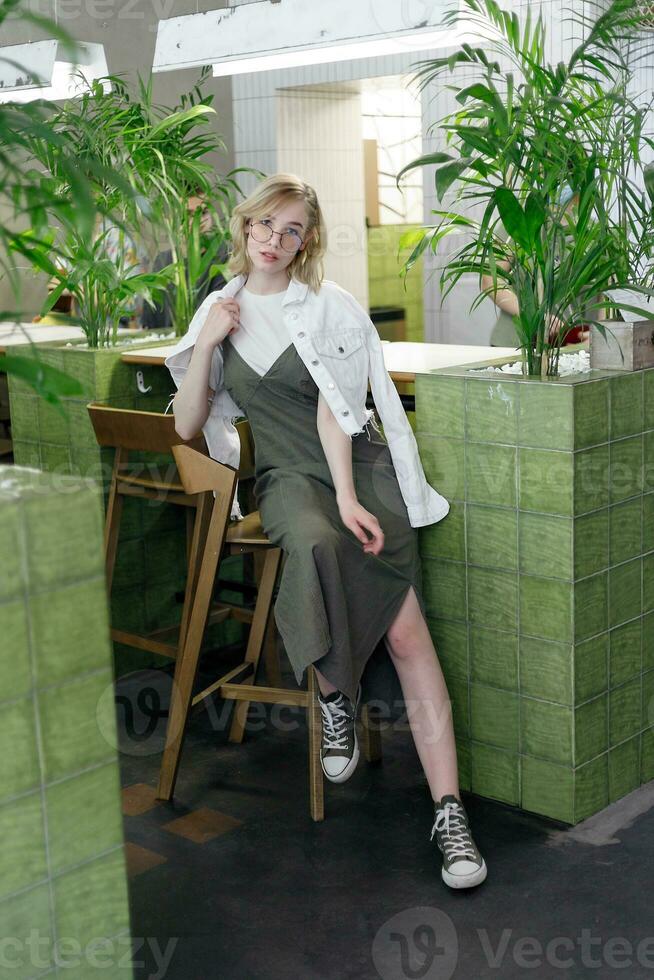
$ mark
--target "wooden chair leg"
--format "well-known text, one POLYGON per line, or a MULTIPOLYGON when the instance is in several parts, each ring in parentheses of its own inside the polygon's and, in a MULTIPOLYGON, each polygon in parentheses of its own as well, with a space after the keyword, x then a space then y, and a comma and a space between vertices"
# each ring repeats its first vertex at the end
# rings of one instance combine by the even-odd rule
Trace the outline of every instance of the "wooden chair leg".
POLYGON ((123 499, 117 488, 117 477, 127 458, 127 451, 122 448, 117 448, 115 453, 105 521, 104 538, 106 582, 107 594, 111 595, 122 512, 123 499))
POLYGON ((178 651, 182 650, 184 644, 194 597, 199 577, 202 557, 202 545, 208 533, 213 505, 213 495, 209 493, 200 494, 196 507, 187 509, 187 516, 193 517, 193 510, 195 514, 195 519, 192 525, 192 531, 187 556, 187 575, 178 642, 178 651))
POLYGON ((170 800, 174 791, 201 646, 211 602, 216 572, 224 544, 226 528, 231 501, 225 502, 224 495, 213 504, 210 523, 202 553, 202 560, 183 648, 176 661, 165 744, 160 773, 157 795, 159 799, 170 800))
POLYGON ((362 733, 362 744, 365 758, 369 762, 375 762, 382 760, 382 749, 381 734, 379 723, 371 715, 368 704, 364 704, 361 711, 362 733))
MULTIPOLYGON (((265 550, 265 559, 258 590, 256 605, 250 628, 247 647, 244 662, 253 663, 253 675, 255 679, 260 658, 267 624, 270 617, 273 591, 281 559, 281 548, 271 547, 265 550)), ((229 737, 230 742, 242 743, 250 702, 246 700, 238 700, 235 705, 229 737)))
MULTIPOLYGON (((272 611, 267 622, 264 639, 263 654, 267 685, 273 687, 282 687, 281 667, 277 639, 277 631, 272 611)), ((255 581, 260 583, 265 561, 265 551, 257 551, 252 553, 255 581)))
POLYGON ((318 688, 316 676, 313 666, 308 666, 308 691, 307 714, 309 778, 310 812, 311 818, 315 821, 324 821, 324 789, 323 774, 320 759, 320 751, 322 724, 317 696, 318 688))

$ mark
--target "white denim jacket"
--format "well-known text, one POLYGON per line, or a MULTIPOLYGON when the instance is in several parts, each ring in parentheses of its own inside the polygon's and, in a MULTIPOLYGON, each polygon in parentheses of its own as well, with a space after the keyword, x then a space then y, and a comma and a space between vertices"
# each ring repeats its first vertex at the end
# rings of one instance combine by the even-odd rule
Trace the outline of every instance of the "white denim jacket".
MULTIPOLYGON (((449 512, 449 503, 426 480, 414 434, 395 386, 385 366, 382 345, 375 325, 354 296, 333 281, 324 280, 318 294, 296 279, 291 279, 282 303, 285 324, 292 342, 343 431, 350 436, 360 433, 370 420, 374 426, 374 410, 366 408, 368 382, 389 449, 411 526, 419 527, 440 521, 449 512)), ((233 400, 222 382, 222 350, 219 345, 214 352, 211 370, 217 386, 203 431, 211 457, 238 470, 240 458, 240 440, 233 421, 246 415, 233 400)), ((164 361, 176 385, 180 386, 191 357, 193 347, 211 306, 218 298, 234 298, 246 281, 246 275, 237 275, 219 290, 209 294, 196 312, 187 331, 164 361)), ((242 517, 235 494, 232 518, 242 517)))

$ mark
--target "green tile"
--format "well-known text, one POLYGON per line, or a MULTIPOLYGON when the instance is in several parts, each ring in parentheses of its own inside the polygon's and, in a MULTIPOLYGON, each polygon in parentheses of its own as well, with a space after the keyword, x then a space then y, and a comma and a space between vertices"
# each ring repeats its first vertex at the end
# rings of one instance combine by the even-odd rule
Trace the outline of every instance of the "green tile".
POLYGON ((545 701, 522 697, 521 702, 521 750, 523 754, 540 758, 566 765, 572 765, 572 733, 573 713, 571 708, 545 701))
POLYGON ((627 438, 610 444, 610 499, 612 503, 618 502, 641 493, 643 488, 643 440, 641 435, 635 437, 627 438))
POLYGON ((571 769, 544 760, 523 756, 521 760, 522 772, 522 791, 520 805, 523 809, 565 822, 572 823, 574 812, 574 797, 573 774, 571 769))
POLYGON ((468 590, 469 618, 471 622, 477 625, 515 632, 517 625, 517 592, 518 586, 516 573, 484 569, 468 566, 468 590))
POLYGON ((468 561, 472 564, 484 565, 500 568, 513 569, 517 568, 517 514, 515 510, 471 504, 466 505, 466 534, 468 561))
POLYGON ((654 491, 654 430, 644 432, 643 439, 643 488, 644 492, 654 491))
POLYGON ((529 697, 538 698, 564 705, 572 704, 573 650, 572 646, 539 639, 520 636, 520 693, 529 697))
POLYGON ((456 677, 452 677, 448 683, 448 691, 451 702, 452 718, 455 735, 468 737, 470 727, 468 681, 461 680, 456 677))
POLYGON ((642 515, 643 527, 643 554, 654 550, 654 492, 643 496, 642 500, 643 504, 643 511, 642 515))
POLYGON ((517 691, 518 665, 518 635, 477 627, 470 627, 470 667, 472 681, 513 691, 517 691))
MULTIPOLYGON (((125 589, 137 589, 140 593, 144 589, 146 581, 153 582, 146 574, 145 565, 145 544, 143 538, 129 540, 121 543, 117 551, 113 582, 113 588, 118 591, 125 589)), ((167 579, 171 569, 164 567, 154 581, 158 584, 167 579)), ((155 564, 153 559, 150 566, 155 564)))
POLYGON ((641 767, 640 780, 641 784, 649 781, 654 778, 654 728, 650 728, 641 734, 641 767))
POLYGON ((609 751, 609 802, 613 802, 640 786, 640 736, 637 735, 609 751))
POLYGON ((48 968, 53 962, 54 939, 50 917, 50 884, 44 883, 5 900, 0 903, 0 918, 4 938, 10 937, 16 941, 6 951, 6 961, 10 959, 11 967, 4 973, 8 980, 31 980, 35 975, 35 958, 34 937, 38 937, 38 954, 45 974, 39 972, 39 976, 47 974, 48 968))
POLYGON ((436 523, 419 528, 420 544, 420 555, 430 555, 437 557, 461 561, 465 561, 465 507, 463 502, 450 502, 450 510, 446 517, 436 523))
POLYGON ((575 703, 577 705, 606 691, 608 687, 608 672, 609 640, 608 633, 604 633, 577 644, 574 649, 575 703))
POLYGON ((123 844, 123 831, 121 810, 120 783, 117 763, 114 761, 107 765, 92 769, 81 774, 54 784, 46 789, 46 804, 48 816, 48 837, 51 866, 55 873, 88 860, 98 853, 123 844), (75 819, 71 821, 71 814, 75 814, 75 819))
POLYGON ((61 474, 67 474, 71 473, 71 455, 69 447, 49 444, 44 442, 40 444, 41 465, 43 470, 54 473, 61 474))
POLYGON ((614 377, 610 380, 610 439, 614 440, 641 432, 643 428, 643 372, 638 371, 614 377))
POLYGON ((648 670, 642 674, 641 683, 642 681, 642 703, 641 728, 647 728, 654 725, 654 671, 648 670))
POLYGON ((623 683, 641 672, 641 638, 642 634, 641 619, 639 618, 610 631, 610 658, 609 662, 610 670, 610 687, 615 687, 623 683))
POLYGON ((35 682, 39 687, 64 681, 91 670, 105 666, 110 662, 109 627, 104 579, 95 578, 87 582, 32 596, 30 601, 36 668, 35 682), (73 608, 77 612, 71 617, 73 608))
POLYGON ((416 378, 416 409, 418 432, 460 438, 464 437, 464 398, 465 382, 463 378, 455 379, 432 375, 416 378))
POLYGON ((588 576, 607 568, 609 563, 609 510, 605 508, 576 518, 574 522, 574 575, 576 579, 588 576))
POLYGON ((642 505, 641 498, 637 497, 622 503, 614 505, 609 509, 610 521, 610 561, 612 565, 639 556, 641 552, 642 530, 642 505))
POLYGON ((471 747, 471 782, 472 792, 481 796, 515 805, 519 805, 519 756, 515 753, 488 745, 473 743, 471 747))
POLYGON ((641 677, 639 676, 609 692, 609 744, 613 746, 638 733, 641 727, 642 708, 641 703, 641 677))
POLYGON ((519 505, 521 509, 570 517, 573 513, 573 454, 569 453, 531 449, 519 449, 519 505))
POLYGON ((572 639, 573 615, 573 589, 572 584, 552 579, 540 578, 534 576, 520 575, 520 632, 527 635, 569 643, 572 639))
POLYGON ((72 400, 67 401, 69 426, 69 436, 71 444, 79 448, 97 452, 98 445, 87 407, 88 400, 72 400))
POLYGON ((517 417, 518 385, 515 381, 467 379, 466 384, 466 439, 478 442, 488 442, 515 445, 517 438, 517 417))
POLYGON ((654 610, 654 554, 649 554, 643 558, 642 564, 643 566, 643 600, 642 609, 644 613, 654 610))
POLYGON ((643 372, 644 396, 644 428, 649 429, 654 429, 654 369, 650 368, 643 372))
POLYGON ((108 669, 93 673, 75 681, 39 692, 38 697, 44 746, 46 778, 51 781, 112 758, 115 751, 115 719, 113 699, 110 695, 113 687, 113 673, 108 669))
POLYGON ((27 441, 18 440, 13 438, 13 449, 14 463, 19 466, 40 469, 41 467, 40 447, 38 443, 27 441))
POLYGON ((583 704, 576 708, 574 714, 574 725, 575 765, 581 765, 606 751, 608 747, 608 694, 604 693, 598 697, 583 704))
POLYGON ((516 506, 516 449, 511 447, 468 442, 465 449, 466 483, 466 500, 473 502, 506 506, 516 506))
POLYGON ((26 696, 31 688, 31 674, 29 652, 28 625, 25 604, 21 601, 0 604, 0 629, 3 640, 3 651, 0 655, 0 701, 26 696))
POLYGON ((464 500, 464 441, 418 433, 416 437, 421 461, 427 481, 433 486, 438 488, 439 492, 450 499, 464 500))
POLYGON ((576 769, 574 775, 575 797, 575 824, 604 808, 608 803, 608 753, 604 754, 576 769))
POLYGON ((101 936, 112 937, 130 929, 124 854, 121 847, 106 855, 58 877, 54 880, 56 932, 60 936, 73 937, 84 947, 95 938, 101 936))
POLYGON ((104 520, 101 498, 98 492, 86 488, 81 492, 75 494, 55 492, 48 496, 44 495, 25 501, 25 507, 31 588, 38 590, 104 575, 103 530, 104 520))
POLYGON ((642 652, 643 671, 654 668, 654 613, 649 613, 643 617, 642 624, 643 635, 642 652))
POLYGON ((0 900, 15 891, 35 885, 45 878, 47 870, 43 818, 40 793, 37 792, 0 806, 0 837, 2 844, 0 851, 0 900))
POLYGON ((519 442, 521 446, 540 448, 569 450, 573 449, 573 386, 558 384, 543 380, 538 382, 527 382, 520 384, 519 433, 519 442))
POLYGON ((58 445, 64 445, 68 443, 68 417, 66 403, 62 402, 57 408, 41 398, 37 402, 38 426, 40 441, 58 445))
POLYGON ((574 640, 578 642, 601 633, 608 629, 607 616, 607 602, 608 572, 603 572, 580 580, 574 586, 574 640))
POLYGON ((609 459, 609 445, 604 445, 574 453, 574 514, 579 515, 605 507, 609 501, 609 478, 610 474, 609 459))
POLYGON ((456 743, 457 765, 459 786, 461 790, 471 792, 472 762, 470 744, 470 740, 459 738, 456 743))
POLYGON ((574 411, 575 449, 581 449, 607 442, 609 434, 609 383, 607 379, 603 379, 579 384, 574 386, 574 411))
POLYGON ((637 559, 615 566, 609 570, 609 627, 615 626, 639 616, 641 612, 641 559, 637 559))
POLYGON ((454 677, 466 682, 469 676, 468 655, 468 628, 466 624, 428 618, 428 625, 446 681, 454 677))
POLYGON ((571 580, 573 576, 573 519, 521 511, 519 515, 520 557, 520 570, 524 573, 571 580))
POLYGON ((466 589, 466 566, 462 563, 450 562, 424 557, 422 561, 422 571, 423 593, 429 614, 437 618, 457 620, 466 620, 467 616, 466 589))
POLYGON ((38 414, 39 397, 17 394, 11 398, 10 406, 12 438, 27 441, 35 441, 39 439, 38 414))
POLYGON ((0 554, 3 558, 0 562, 0 601, 17 598, 22 595, 27 585, 27 578, 25 574, 25 547, 23 541, 23 534, 21 514, 18 504, 14 504, 3 500, 0 510, 0 554))
POLYGON ((34 707, 30 697, 13 702, 3 704, 0 713, 0 746, 4 747, 0 755, 0 799, 6 799, 37 787, 40 780, 40 773, 35 729, 34 707))
POLYGON ((517 753, 519 746, 519 706, 517 694, 472 683, 470 687, 471 735, 477 741, 511 750, 517 753))

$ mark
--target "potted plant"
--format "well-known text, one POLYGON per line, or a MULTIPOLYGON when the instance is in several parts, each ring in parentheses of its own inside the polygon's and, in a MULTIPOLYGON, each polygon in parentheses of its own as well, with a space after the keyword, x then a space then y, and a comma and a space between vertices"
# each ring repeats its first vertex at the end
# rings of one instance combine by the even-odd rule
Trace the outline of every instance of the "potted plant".
POLYGON ((643 156, 653 145, 643 126, 650 105, 630 94, 633 68, 638 64, 641 15, 637 2, 613 0, 593 23, 571 15, 582 36, 566 62, 548 64, 544 19, 507 12, 493 0, 462 0, 466 31, 478 39, 417 68, 422 84, 465 67, 466 83, 452 82, 454 108, 443 122, 443 148, 404 167, 434 166, 438 200, 448 199, 435 224, 414 234, 405 273, 428 247, 435 251, 450 234, 465 233, 465 243, 443 261, 441 284, 445 294, 470 272, 480 281, 476 305, 500 288, 510 288, 517 298, 516 337, 523 354, 515 375, 483 365, 417 376, 416 385, 417 438, 427 475, 452 501, 449 517, 421 532, 421 550, 431 626, 451 692, 464 787, 573 824, 654 777, 654 482, 645 462, 654 448, 654 370, 564 372, 560 349, 565 334, 607 303, 604 295, 624 285, 637 295, 651 295, 652 203, 643 174, 643 156), (565 207, 571 192, 577 206, 565 207))

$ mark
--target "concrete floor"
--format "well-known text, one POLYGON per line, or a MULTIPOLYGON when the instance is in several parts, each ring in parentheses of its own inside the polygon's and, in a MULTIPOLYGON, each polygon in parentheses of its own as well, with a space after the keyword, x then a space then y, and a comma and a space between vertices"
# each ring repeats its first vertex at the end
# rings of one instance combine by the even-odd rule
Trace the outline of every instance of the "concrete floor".
MULTIPOLYGON (((307 744, 303 713, 282 715, 284 727, 258 718, 241 746, 226 741, 227 714, 214 709, 196 714, 189 725, 174 802, 155 800, 162 726, 148 739, 132 739, 123 729, 121 762, 133 937, 138 978, 177 980, 440 980, 603 977, 654 978, 654 918, 652 913, 654 781, 574 828, 464 793, 473 833, 488 866, 488 879, 475 889, 455 893, 442 882, 440 852, 429 839, 432 820, 431 799, 408 730, 384 732, 384 762, 372 766, 362 759, 354 776, 342 786, 326 783, 326 818, 315 824, 308 814, 307 744)), ((118 683, 129 697, 149 680, 143 675, 118 683)), ((152 682, 165 704, 165 685, 160 673, 152 682)))

